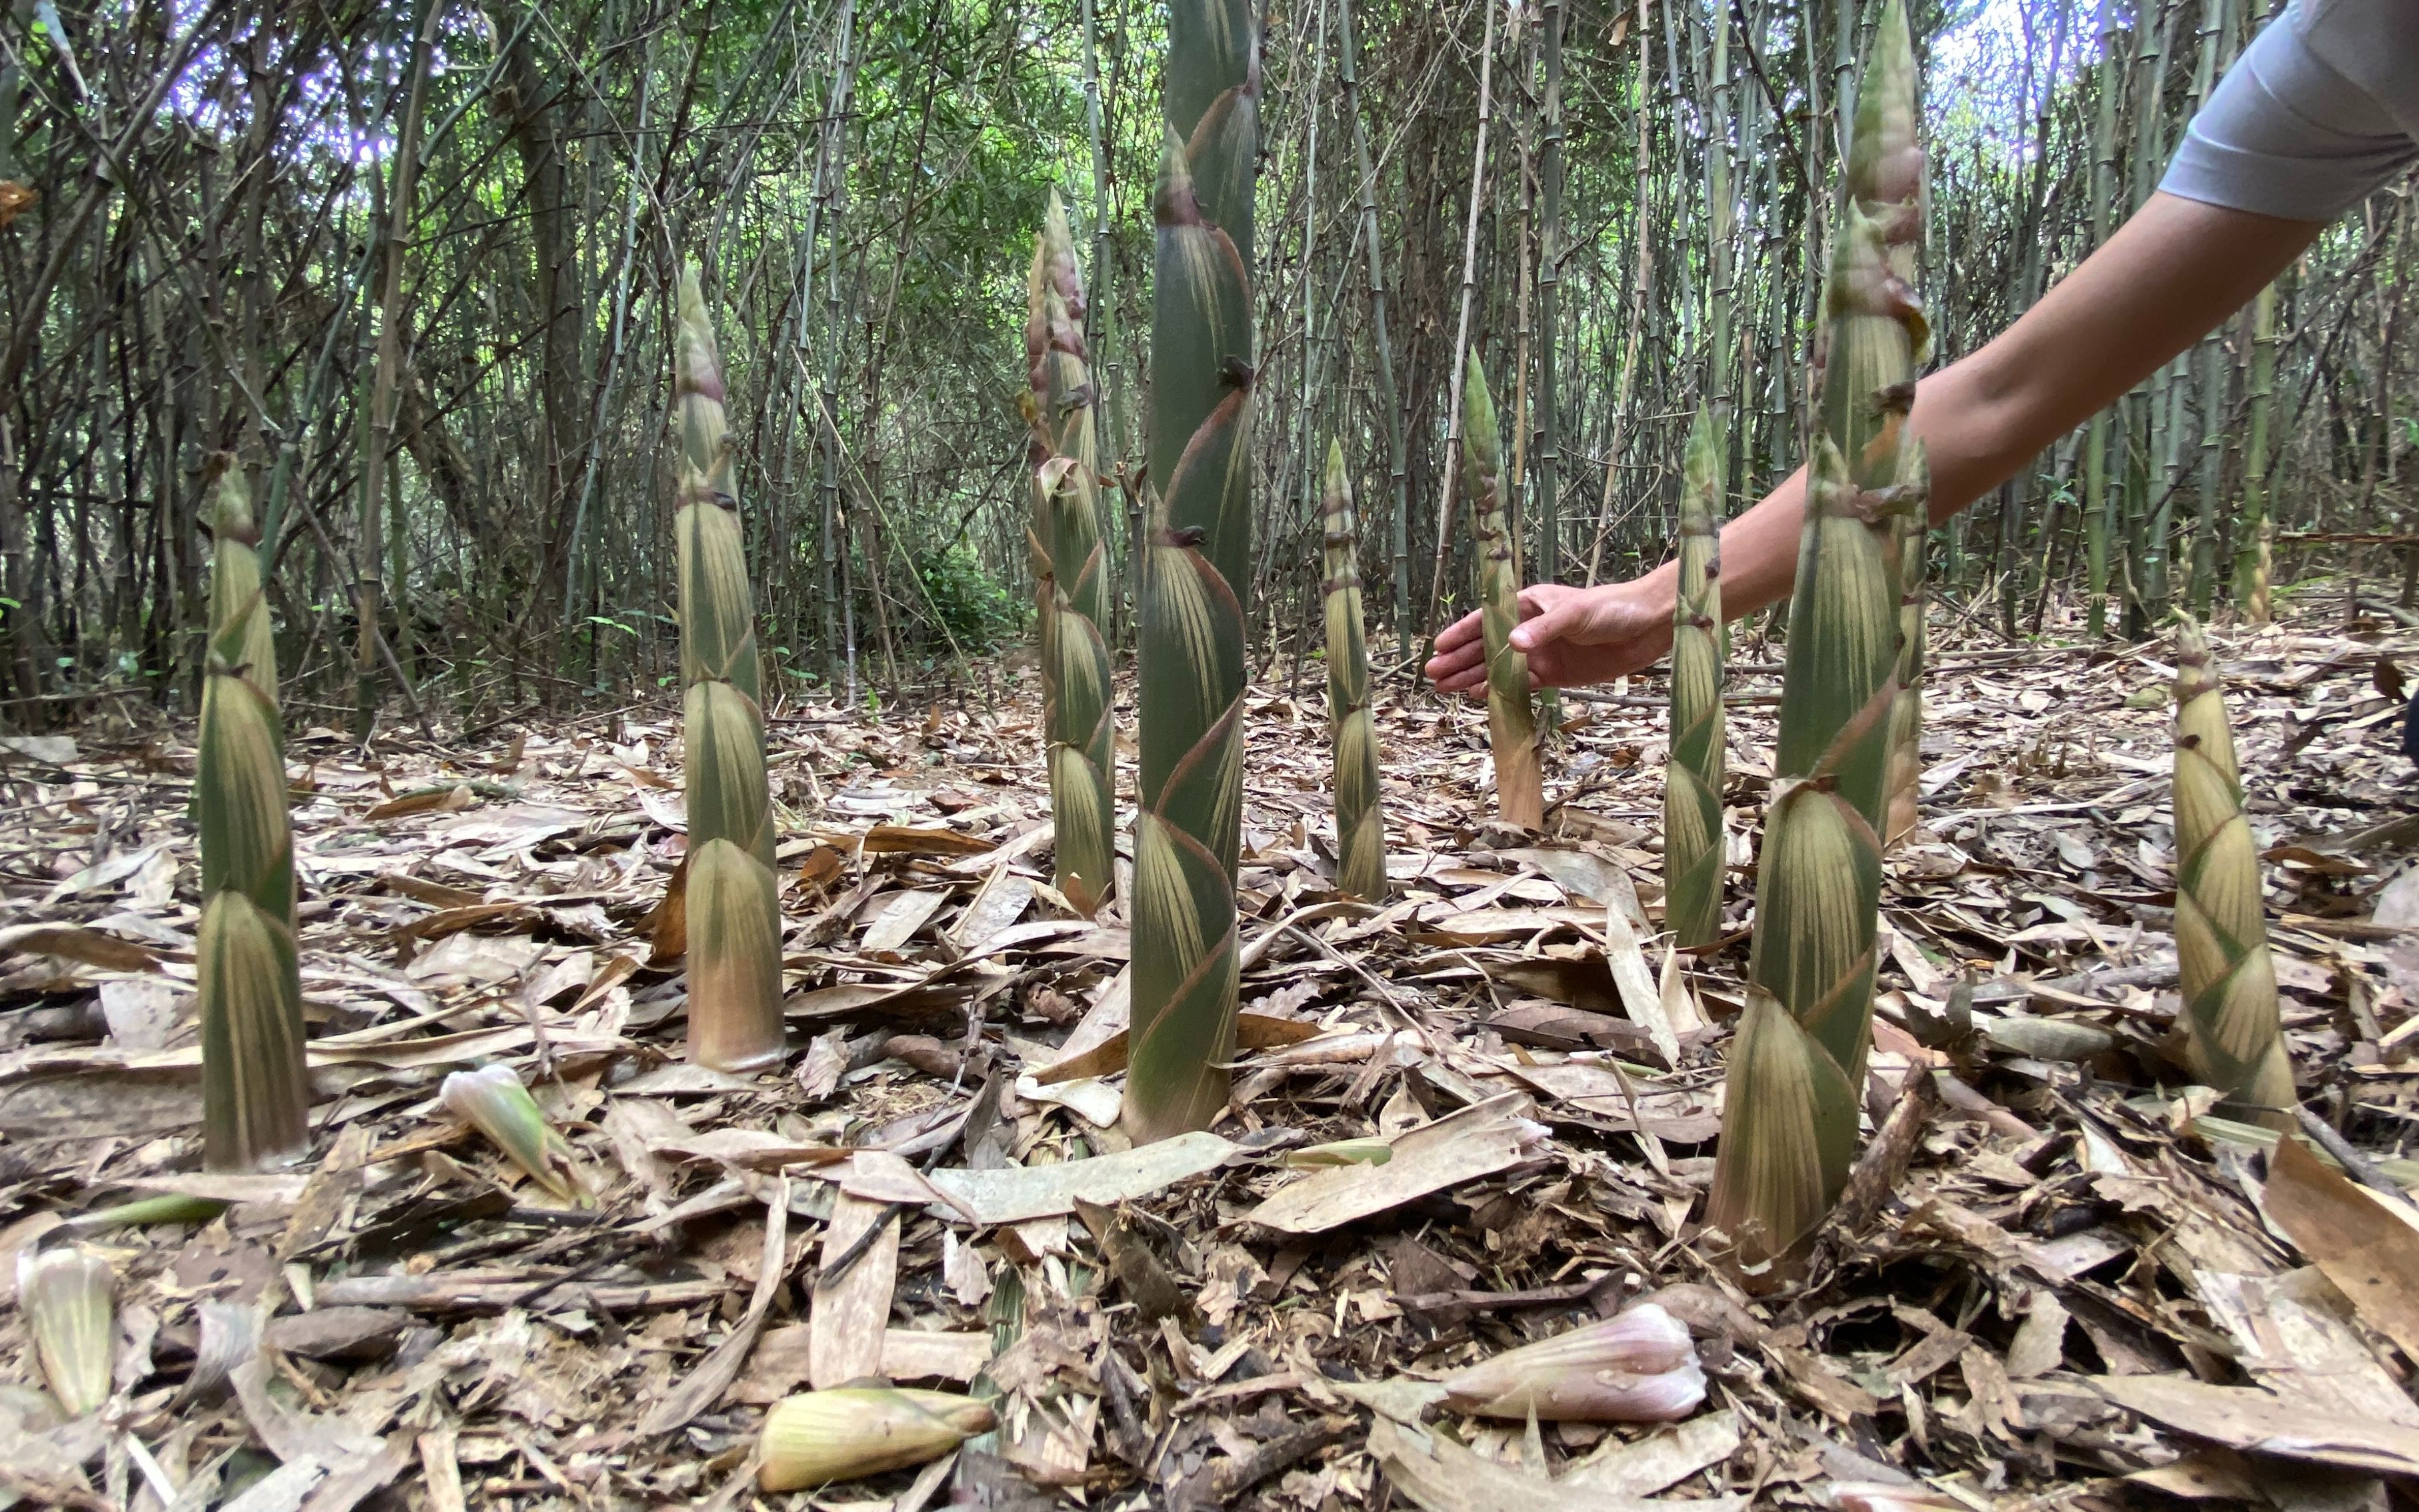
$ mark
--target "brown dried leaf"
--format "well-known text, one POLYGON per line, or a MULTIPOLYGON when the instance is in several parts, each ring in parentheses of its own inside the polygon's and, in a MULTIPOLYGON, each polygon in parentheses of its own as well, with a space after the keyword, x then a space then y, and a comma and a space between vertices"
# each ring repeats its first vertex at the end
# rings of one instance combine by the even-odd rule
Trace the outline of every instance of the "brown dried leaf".
POLYGON ((2419 1231, 2384 1209, 2379 1199, 2319 1161, 2295 1138, 2280 1139, 2272 1157, 2263 1203, 2269 1218, 2350 1299, 2364 1319, 2396 1343, 2414 1364, 2419 1364, 2419 1231))
POLYGON ((959 856, 980 855, 997 848, 994 842, 947 829, 916 827, 884 824, 871 826, 862 839, 860 849, 865 855, 896 854, 959 856))

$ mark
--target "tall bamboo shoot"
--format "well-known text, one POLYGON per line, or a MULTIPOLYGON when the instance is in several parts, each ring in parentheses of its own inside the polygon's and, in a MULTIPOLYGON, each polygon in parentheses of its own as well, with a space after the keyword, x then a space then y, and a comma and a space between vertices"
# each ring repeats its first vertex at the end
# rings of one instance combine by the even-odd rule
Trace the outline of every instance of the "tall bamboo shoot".
POLYGON ((1107 897, 1114 877, 1113 735, 1110 656, 1102 627, 1107 614, 1109 567, 1099 526, 1095 427, 1096 391, 1089 376, 1085 331, 1086 301, 1071 236, 1062 204, 1054 190, 1032 265, 1025 339, 1033 426, 1031 548, 1036 564, 1047 757, 1055 827, 1056 885, 1087 916, 1107 897))
POLYGON ((1256 375, 1253 335, 1253 210, 1258 150, 1259 8, 1256 0, 1171 0, 1163 79, 1166 141, 1153 203, 1157 229, 1149 473, 1156 491, 1147 524, 1138 641, 1140 801, 1135 841, 1132 1014, 1123 1125, 1138 1142, 1206 1127, 1225 1106, 1237 1007, 1238 919, 1234 883, 1240 831, 1244 620, 1240 593, 1248 587, 1252 418, 1256 375))
POLYGON ((783 1051, 778 907, 754 615, 727 432, 724 381, 711 321, 693 266, 681 274, 675 363, 676 408, 681 434, 675 521, 685 702, 685 773, 688 832, 686 901, 688 966, 688 1047, 691 1059, 718 1070, 738 1071, 776 1061, 783 1051))
POLYGON ((2173 795, 2177 859, 2176 932, 2188 1062, 2196 1077, 2230 1099, 2230 1113, 2280 1129, 2293 1129, 2296 1096, 2288 1055, 2282 1038, 2275 975, 2267 941, 2257 847, 2242 811, 2240 774, 2211 656, 2198 625, 2187 617, 2178 634, 2177 729, 2173 795))
POLYGON ((275 658, 255 528, 243 473, 231 455, 216 456, 210 637, 208 644, 193 803, 199 836, 203 909, 196 938, 204 1082, 205 1160, 212 1169, 243 1170, 297 1158, 307 1149, 309 1096, 296 938, 296 890, 275 658))
POLYGON ((1382 900, 1386 889, 1384 830, 1379 802, 1377 744, 1370 700, 1354 506, 1341 441, 1331 443, 1324 477, 1324 593, 1329 717, 1334 754, 1334 800, 1338 844, 1338 887, 1347 895, 1369 901, 1382 900))
POLYGON ((1482 365, 1474 348, 1469 353, 1462 393, 1462 464, 1477 549, 1478 587, 1488 671, 1487 709, 1499 813, 1506 822, 1532 829, 1543 827, 1543 805, 1536 721, 1526 656, 1510 643, 1510 633, 1518 621, 1519 546, 1508 519, 1498 421, 1482 365))
POLYGON ((1713 406, 1700 405, 1688 439, 1680 513, 1677 555, 1679 583, 1674 613, 1671 685, 1671 734, 1665 801, 1665 920, 1677 944, 1687 947, 1709 943, 1719 933, 1726 840, 1722 801, 1725 756, 1719 567, 1718 493, 1725 450, 1718 436, 1723 422, 1713 406))
POLYGON ((1902 516, 1924 505, 1910 478, 1903 430, 1927 328, 1913 289, 1902 273, 1923 231, 1923 150, 1918 136, 1917 77, 1903 0, 1889 0, 1877 24, 1860 85, 1825 300, 1826 323, 1818 347, 1820 409, 1792 608, 1772 800, 1764 843, 1747 1007, 1730 1057, 1727 1105, 1736 1116, 1720 1143, 1708 1220, 1732 1237, 1742 1263, 1757 1264, 1795 1252, 1839 1196, 1853 1156, 1870 1034, 1889 722, 1899 686, 1902 516))

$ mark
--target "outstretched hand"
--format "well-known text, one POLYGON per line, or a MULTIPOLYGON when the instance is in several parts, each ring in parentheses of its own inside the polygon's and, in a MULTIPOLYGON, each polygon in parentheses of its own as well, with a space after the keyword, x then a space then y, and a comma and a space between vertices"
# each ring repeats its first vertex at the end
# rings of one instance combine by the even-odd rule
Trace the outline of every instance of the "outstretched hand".
MULTIPOLYGON (((1538 583, 1522 589, 1518 600, 1521 621, 1513 631, 1512 643, 1526 655, 1532 687, 1573 687, 1603 682, 1647 668, 1667 654, 1672 644, 1672 606, 1668 594, 1657 594, 1648 579, 1587 588, 1538 583)), ((1483 689, 1487 678, 1482 610, 1471 612, 1441 632, 1425 671, 1441 692, 1471 692, 1483 689)))

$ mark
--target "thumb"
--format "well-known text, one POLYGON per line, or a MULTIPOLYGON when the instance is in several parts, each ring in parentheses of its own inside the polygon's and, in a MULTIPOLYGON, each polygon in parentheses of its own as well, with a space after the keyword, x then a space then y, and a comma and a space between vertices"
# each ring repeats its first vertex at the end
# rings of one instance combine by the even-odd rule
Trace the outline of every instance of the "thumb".
POLYGON ((1580 603, 1575 598, 1567 598, 1516 625, 1509 638, 1512 645, 1524 654, 1567 636, 1576 622, 1580 603))

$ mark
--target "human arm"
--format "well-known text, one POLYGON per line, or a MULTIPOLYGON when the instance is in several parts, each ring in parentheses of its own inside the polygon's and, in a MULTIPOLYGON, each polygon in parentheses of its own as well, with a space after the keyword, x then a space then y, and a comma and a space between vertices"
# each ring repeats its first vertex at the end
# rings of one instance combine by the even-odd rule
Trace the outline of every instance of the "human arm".
MULTIPOLYGON (((1945 520, 2011 476, 2062 434, 2106 406, 2226 319, 2288 266, 2317 236, 2323 224, 2256 214, 2160 193, 2013 325, 1979 350, 1920 380, 1908 424, 1926 447, 1932 476, 1932 519, 1945 520)), ((1677 572, 1669 563, 1638 579, 1589 589, 1530 588, 1522 593, 1523 622, 1513 632, 1513 644, 1530 656, 1533 683, 1564 687, 1609 679, 1650 665, 1668 650, 1677 572)), ((1721 548, 1723 605, 1732 619, 1752 613, 1789 594, 1805 507, 1803 469, 1723 530, 1721 548)), ((1483 638, 1473 614, 1445 629, 1426 671, 1441 691, 1470 690, 1485 682, 1483 638)))

